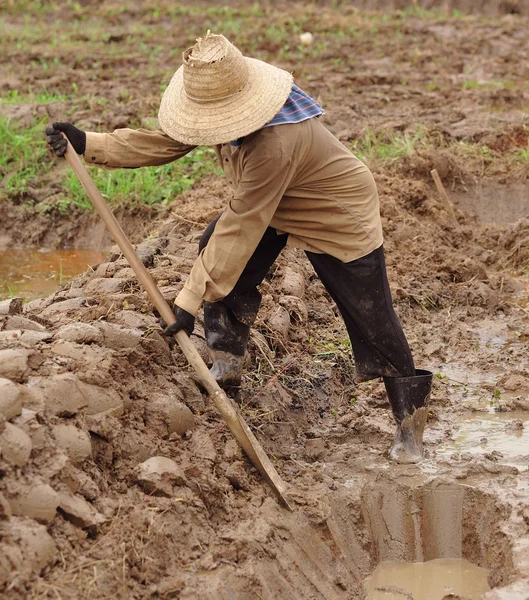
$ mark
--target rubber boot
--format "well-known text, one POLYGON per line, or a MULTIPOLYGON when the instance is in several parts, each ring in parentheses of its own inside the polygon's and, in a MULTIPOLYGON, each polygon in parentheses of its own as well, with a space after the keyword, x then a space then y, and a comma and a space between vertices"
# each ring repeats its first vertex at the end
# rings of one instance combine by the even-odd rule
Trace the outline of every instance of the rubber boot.
POLYGON ((383 378, 392 410, 397 425, 394 442, 389 454, 389 458, 398 463, 404 464, 419 463, 423 457, 423 435, 427 417, 427 404, 430 397, 433 373, 427 370, 417 369, 414 377, 383 378))
POLYGON ((238 321, 230 310, 220 302, 204 304, 204 317, 206 344, 213 362, 210 372, 222 389, 240 387, 246 348, 249 339, 250 327, 238 321))
POLYGON ((213 361, 210 372, 221 388, 238 388, 241 384, 242 373, 245 355, 242 356, 223 351, 208 349, 213 361))

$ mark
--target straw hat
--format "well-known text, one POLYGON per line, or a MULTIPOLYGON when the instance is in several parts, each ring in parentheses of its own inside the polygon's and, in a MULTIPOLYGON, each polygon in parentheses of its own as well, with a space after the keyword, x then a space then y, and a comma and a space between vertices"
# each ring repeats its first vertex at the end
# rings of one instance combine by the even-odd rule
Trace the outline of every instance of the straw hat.
POLYGON ((159 111, 159 120, 162 130, 170 137, 183 143, 193 145, 212 145, 229 142, 249 134, 261 128, 277 114, 289 96, 292 84, 292 74, 261 61, 243 56, 241 52, 223 36, 212 34, 208 32, 204 38, 199 38, 194 46, 183 53, 183 64, 176 72, 163 95, 159 111))

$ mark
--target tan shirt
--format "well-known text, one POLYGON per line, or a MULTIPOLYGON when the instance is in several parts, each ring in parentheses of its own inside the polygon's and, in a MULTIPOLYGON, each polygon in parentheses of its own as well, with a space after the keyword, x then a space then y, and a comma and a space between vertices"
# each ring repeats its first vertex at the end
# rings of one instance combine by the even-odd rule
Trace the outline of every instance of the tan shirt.
MULTIPOLYGON (((376 185, 368 168, 331 134, 315 117, 303 122, 265 128, 247 136, 239 149, 226 143, 215 147, 219 161, 235 193, 219 220, 206 248, 202 251, 175 303, 196 316, 203 300, 214 302, 223 298, 232 290, 268 226, 288 235, 288 244, 313 252, 329 254, 345 262, 360 258, 382 245, 383 240, 376 185)), ((182 157, 193 149, 172 139, 160 131, 121 129, 109 134, 87 133, 86 162, 111 168, 161 165, 182 157)))

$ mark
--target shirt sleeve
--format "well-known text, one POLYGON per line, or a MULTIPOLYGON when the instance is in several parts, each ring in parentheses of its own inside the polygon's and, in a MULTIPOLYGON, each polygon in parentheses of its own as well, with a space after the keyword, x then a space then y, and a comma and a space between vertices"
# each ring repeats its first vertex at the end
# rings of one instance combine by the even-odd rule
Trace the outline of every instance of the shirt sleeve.
POLYGON ((220 218, 208 243, 197 259, 185 284, 175 301, 177 305, 195 316, 203 301, 215 302, 225 297, 234 287, 267 228, 282 198, 292 179, 294 170, 291 157, 282 153, 253 156, 251 152, 243 163, 242 177, 233 198, 220 218))
POLYGON ((183 144, 171 138, 161 131, 152 131, 144 129, 137 130, 125 128, 116 130, 112 133, 97 133, 87 132, 86 137, 86 148, 84 157, 87 164, 101 165, 107 168, 135 168, 145 166, 156 166, 165 164, 181 158, 196 147, 183 144))

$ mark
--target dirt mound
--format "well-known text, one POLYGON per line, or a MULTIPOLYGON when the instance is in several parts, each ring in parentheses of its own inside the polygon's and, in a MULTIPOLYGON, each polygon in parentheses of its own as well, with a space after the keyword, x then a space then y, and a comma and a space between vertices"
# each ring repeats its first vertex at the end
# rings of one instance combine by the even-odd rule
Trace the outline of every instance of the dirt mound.
MULTIPOLYGON (((294 589, 305 597, 362 598, 361 582, 380 559, 411 560, 458 554, 490 569, 491 585, 506 585, 522 571, 523 560, 514 550, 526 532, 505 495, 486 491, 491 482, 522 480, 518 470, 493 457, 446 467, 433 459, 434 480, 413 468, 407 484, 399 468, 387 479, 384 455, 391 441, 393 428, 380 383, 355 385, 346 333, 337 312, 301 254, 289 249, 263 284, 263 304, 251 342, 244 388, 236 400, 290 487, 296 513, 290 515, 280 508, 199 389, 178 351, 172 354, 159 332, 151 306, 119 251, 112 252, 110 260, 71 282, 53 296, 23 305, 14 303, 0 324, 1 456, 0 504, 3 557, 1 574, 6 598, 18 598, 26 590, 41 594, 54 589, 64 598, 74 598, 89 585, 94 597, 177 597, 244 598, 258 593, 264 598, 293 597, 294 589), (403 531, 398 511, 411 501, 422 516, 422 540, 403 531), (454 519, 461 517, 449 530, 431 524, 454 519), (439 500, 449 498, 450 511, 439 513, 439 500), (474 477, 468 492, 456 482, 474 477), (486 549, 491 539, 497 539, 494 557, 486 549), (387 514, 378 512, 388 501, 394 508, 387 514), (398 528, 387 538, 385 527, 398 528), (489 514, 486 524, 475 517, 489 514)), ((413 343, 418 363, 432 365, 437 354, 464 357, 477 315, 499 311, 505 300, 486 273, 470 229, 463 235, 444 229, 441 210, 426 187, 416 194, 430 207, 422 216, 408 194, 392 193, 388 184, 383 211, 389 223, 387 245, 398 308, 413 343)), ((169 301, 175 297, 195 257, 198 232, 177 216, 160 227, 173 233, 143 242, 136 250, 169 301)), ((447 391, 441 379, 434 394, 427 448, 430 456, 452 428, 446 416, 457 408, 458 390, 447 391)), ((207 359, 200 322, 192 339, 207 359)), ((513 307, 509 318, 512 324, 519 314, 513 307)))

